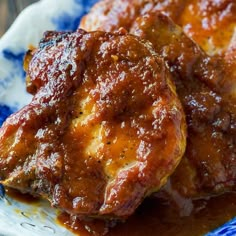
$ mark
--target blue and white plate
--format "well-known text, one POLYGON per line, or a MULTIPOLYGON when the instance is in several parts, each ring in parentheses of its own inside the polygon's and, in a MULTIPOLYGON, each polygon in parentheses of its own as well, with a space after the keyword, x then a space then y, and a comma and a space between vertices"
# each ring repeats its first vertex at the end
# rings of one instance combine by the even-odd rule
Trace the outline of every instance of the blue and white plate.
MULTIPOLYGON (((0 126, 8 116, 30 102, 31 96, 25 92, 25 73, 22 67, 23 57, 29 45, 37 46, 45 30, 75 30, 81 18, 97 0, 42 0, 25 9, 19 16, 7 33, 0 39, 0 126)), ((9 197, 5 200, 1 200, 1 188, 0 191, 0 236, 32 236, 45 235, 43 236, 58 235, 69 236, 73 234, 56 223, 56 210, 52 209, 46 202, 40 202, 33 206, 21 203, 14 200, 9 197)), ((231 236, 236 235, 236 218, 207 235, 214 236, 218 235, 231 236)))

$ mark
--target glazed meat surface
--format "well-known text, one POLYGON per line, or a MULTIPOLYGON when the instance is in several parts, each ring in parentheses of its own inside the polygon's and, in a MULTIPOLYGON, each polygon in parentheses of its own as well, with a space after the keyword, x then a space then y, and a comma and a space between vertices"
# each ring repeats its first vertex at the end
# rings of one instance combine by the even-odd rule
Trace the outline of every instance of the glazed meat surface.
POLYGON ((197 197, 219 193, 236 189, 236 94, 235 43, 233 29, 236 24, 235 15, 236 17, 235 1, 141 1, 137 0, 129 1, 125 0, 109 1, 104 0, 98 3, 82 21, 80 26, 86 29, 93 30, 97 29, 114 31, 123 27, 131 33, 151 42, 156 52, 165 60, 171 73, 177 89, 177 93, 183 105, 187 117, 188 131, 187 148, 183 159, 170 179, 168 187, 187 197, 197 197), (203 50, 183 32, 183 29, 200 44, 203 50), (169 18, 158 11, 163 11, 184 28, 179 27, 169 18), (201 16, 210 23, 204 28, 201 16))
POLYGON ((182 27, 183 31, 208 53, 212 55, 225 53, 233 42, 235 43, 235 39, 236 35, 235 31, 236 23, 236 2, 232 0, 171 0, 173 1, 166 0, 103 0, 99 2, 92 8, 90 13, 82 19, 80 27, 90 31, 98 29, 108 31, 113 31, 120 27, 128 29, 132 26, 134 20, 141 15, 148 13, 151 11, 158 12, 162 11, 174 21, 178 25, 182 27))
POLYGON ((115 34, 99 32, 87 33, 80 30, 74 33, 47 32, 40 43, 39 48, 28 52, 25 61, 25 68, 27 72, 27 90, 34 95, 31 103, 18 112, 7 119, 0 131, 0 177, 3 184, 22 191, 47 198, 55 206, 71 214, 101 217, 126 217, 133 213, 144 197, 157 190, 165 183, 169 175, 173 173, 184 152, 186 139, 184 114, 163 59, 159 58, 148 42, 121 31, 115 34))
POLYGON ((187 147, 185 155, 170 181, 173 188, 178 190, 182 195, 198 197, 206 194, 219 193, 229 190, 236 190, 236 112, 235 81, 234 74, 236 70, 220 58, 213 58, 208 56, 191 40, 182 32, 181 28, 178 27, 165 16, 161 14, 151 13, 139 18, 138 18, 131 29, 131 33, 150 40, 156 50, 165 60, 168 64, 177 88, 177 92, 182 103, 187 117, 188 131, 187 147))

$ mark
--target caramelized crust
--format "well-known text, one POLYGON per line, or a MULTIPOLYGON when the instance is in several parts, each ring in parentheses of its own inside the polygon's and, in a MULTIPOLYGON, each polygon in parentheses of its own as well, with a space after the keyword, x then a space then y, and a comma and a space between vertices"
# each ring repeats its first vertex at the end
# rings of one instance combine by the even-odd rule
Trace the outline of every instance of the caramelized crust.
POLYGON ((185 150, 185 120, 181 105, 178 99, 167 68, 163 60, 157 56, 147 41, 143 41, 136 37, 120 32, 115 34, 99 32, 87 33, 80 30, 74 33, 65 33, 47 32, 37 49, 28 53, 25 62, 25 67, 27 71, 27 88, 34 96, 31 103, 18 112, 7 119, 0 131, 0 177, 5 185, 49 199, 52 204, 72 214, 92 216, 126 217, 133 213, 144 197, 157 190, 165 183, 169 175, 173 173, 185 150))
POLYGON ((228 191, 236 188, 236 110, 236 61, 234 28, 236 24, 236 1, 197 1, 193 0, 185 1, 154 1, 135 0, 131 1, 125 0, 108 1, 104 0, 98 3, 82 21, 80 26, 86 29, 93 30, 97 29, 114 31, 122 27, 130 31, 130 33, 138 36, 151 42, 155 50, 166 62, 172 74, 177 89, 177 93, 183 105, 187 117, 188 131, 187 147, 185 155, 179 166, 170 180, 173 189, 188 197, 196 197, 228 191), (162 10, 184 29, 176 25, 166 16, 158 12, 162 10), (186 36, 183 30, 196 41, 200 46, 186 36), (98 18, 98 14, 103 16, 98 18))

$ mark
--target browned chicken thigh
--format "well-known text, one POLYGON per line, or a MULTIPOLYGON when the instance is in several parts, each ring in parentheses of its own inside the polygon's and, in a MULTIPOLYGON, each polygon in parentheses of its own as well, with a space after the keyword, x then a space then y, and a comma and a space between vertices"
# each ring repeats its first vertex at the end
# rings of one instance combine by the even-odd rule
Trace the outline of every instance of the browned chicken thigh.
POLYGON ((232 190, 236 190, 236 92, 235 45, 233 29, 236 25, 236 1, 154 1, 135 0, 131 1, 125 0, 108 1, 104 0, 98 3, 82 21, 80 27, 90 30, 105 30, 114 31, 122 27, 129 31, 133 34, 151 42, 155 50, 166 62, 170 70, 177 89, 177 93, 183 105, 187 117, 188 131, 187 148, 183 159, 175 172, 171 177, 168 186, 187 197, 198 197, 232 190), (184 33, 183 29, 191 36, 203 47, 204 51, 184 33), (178 24, 184 28, 177 26, 168 16, 169 16, 178 24), (205 21, 210 23, 204 28, 205 21), (200 15, 205 17, 202 21, 200 15), (164 11, 167 16, 159 11, 164 11), (211 56, 206 54, 216 55, 211 56))
POLYGON ((188 135, 186 152, 182 161, 170 180, 174 189, 178 189, 180 193, 186 196, 191 196, 198 197, 206 194, 219 193, 229 190, 236 190, 236 149, 235 145, 236 139, 236 100, 234 86, 234 71, 230 69, 226 62, 220 58, 213 58, 208 56, 191 40, 187 37, 178 26, 174 25, 172 21, 162 14, 150 13, 138 18, 131 29, 131 33, 150 40, 156 50, 166 61, 171 71, 177 88, 177 92, 182 103, 187 117, 188 131, 188 135), (227 86, 231 84, 231 89, 227 86))
POLYGON ((184 153, 186 137, 185 128, 185 117, 179 100, 175 92, 175 88, 170 79, 170 74, 164 62, 151 47, 150 43, 121 31, 117 33, 92 32, 88 33, 79 29, 76 33, 67 33, 47 32, 40 43, 39 48, 28 52, 25 61, 25 68, 27 72, 27 90, 34 95, 31 103, 18 112, 7 119, 0 130, 0 176, 2 184, 22 191, 46 198, 55 206, 71 214, 82 216, 89 216, 119 218, 126 217, 133 213, 144 197, 157 190, 166 183, 167 178, 172 174, 184 153))

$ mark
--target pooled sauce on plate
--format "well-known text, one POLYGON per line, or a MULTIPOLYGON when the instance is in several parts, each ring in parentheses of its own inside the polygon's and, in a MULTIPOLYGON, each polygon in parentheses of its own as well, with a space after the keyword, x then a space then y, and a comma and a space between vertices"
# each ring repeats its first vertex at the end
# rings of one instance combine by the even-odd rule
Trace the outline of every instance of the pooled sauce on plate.
POLYGON ((81 221, 64 213, 58 216, 58 221, 63 225, 76 234, 83 236, 97 235, 118 236, 122 235, 141 236, 148 235, 150 236, 155 235, 170 236, 168 235, 183 236, 200 236, 220 226, 229 220, 236 216, 236 193, 225 193, 227 194, 206 199, 197 200, 193 201, 189 200, 183 200, 184 209, 178 209, 175 204, 168 202, 156 197, 152 197, 145 200, 143 204, 138 209, 135 214, 128 219, 125 223, 118 223, 113 227, 109 228, 107 224, 100 220, 88 221, 81 221))
POLYGON ((24 194, 14 189, 10 188, 6 188, 6 191, 7 195, 16 200, 21 202, 31 204, 36 203, 40 201, 40 199, 29 194, 24 194))
MULTIPOLYGON (((123 235, 138 236, 148 235, 150 236, 155 235, 170 236, 168 235, 183 236, 200 236, 222 225, 236 216, 236 193, 227 193, 222 195, 204 199, 192 201, 188 199, 182 200, 181 204, 183 207, 181 209, 175 204, 154 196, 146 199, 141 206, 137 209, 136 213, 123 223, 109 222, 109 223, 102 220, 95 219, 95 220, 82 221, 75 217, 70 217, 67 213, 62 213, 57 217, 57 222, 77 235, 84 236, 98 235, 117 236, 123 235)), ((40 200, 28 194, 23 194, 18 191, 7 188, 6 191, 7 195, 21 202, 31 204, 36 203, 40 200)))

